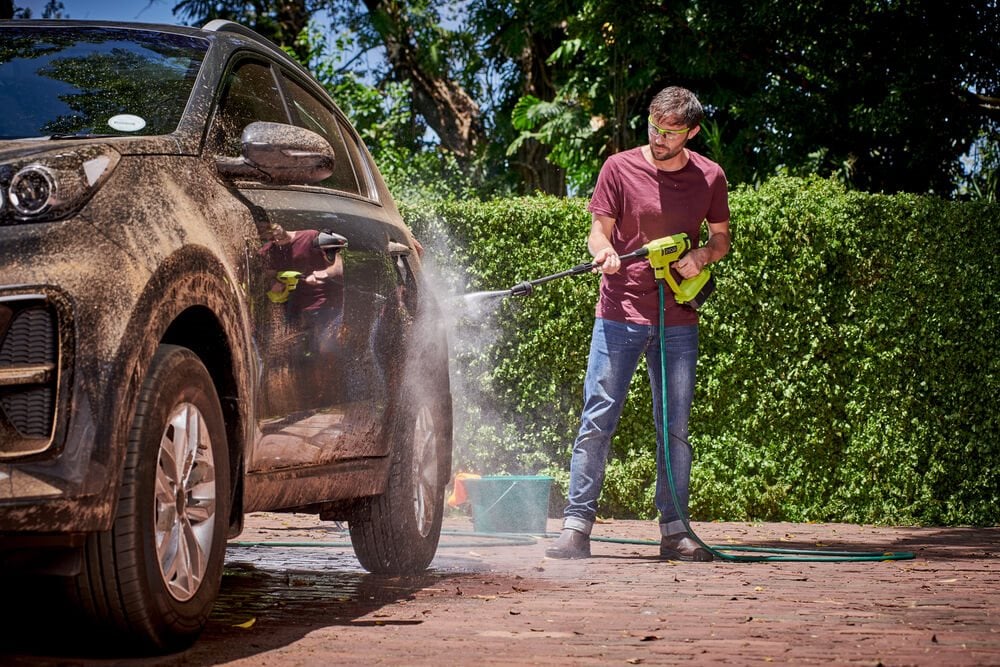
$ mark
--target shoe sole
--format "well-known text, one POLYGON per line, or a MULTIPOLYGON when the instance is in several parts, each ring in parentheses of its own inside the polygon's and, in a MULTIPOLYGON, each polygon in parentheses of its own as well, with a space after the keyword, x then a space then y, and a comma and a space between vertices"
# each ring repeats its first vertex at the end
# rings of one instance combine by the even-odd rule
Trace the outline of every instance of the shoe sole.
POLYGON ((577 552, 569 553, 561 551, 556 551, 548 550, 544 553, 546 557, 558 559, 586 559, 591 557, 591 553, 577 552))
POLYGON ((673 560, 685 562, 712 562, 714 559, 710 553, 705 552, 705 556, 687 556, 683 555, 679 552, 673 551, 660 551, 660 560, 673 560))

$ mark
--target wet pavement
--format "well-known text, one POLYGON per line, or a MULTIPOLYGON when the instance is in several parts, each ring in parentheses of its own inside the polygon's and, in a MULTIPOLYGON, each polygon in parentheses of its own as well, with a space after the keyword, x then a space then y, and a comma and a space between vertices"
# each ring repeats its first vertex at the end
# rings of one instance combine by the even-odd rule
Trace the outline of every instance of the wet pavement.
MULTIPOLYGON (((913 552, 913 560, 864 562, 678 563, 657 560, 656 527, 652 522, 618 521, 597 525, 591 560, 563 561, 544 558, 547 537, 477 534, 467 517, 448 518, 438 555, 430 572, 416 577, 377 577, 361 570, 340 527, 303 514, 251 514, 244 533, 230 545, 221 597, 202 638, 185 653, 149 659, 95 658, 92 651, 52 648, 67 628, 51 627, 0 641, 0 664, 27 665, 528 665, 760 665, 771 664, 1000 666, 1000 528, 897 528, 834 524, 695 523, 697 533, 712 545, 756 545, 781 548, 913 552)), ((550 519, 549 530, 556 531, 560 522, 550 519)))

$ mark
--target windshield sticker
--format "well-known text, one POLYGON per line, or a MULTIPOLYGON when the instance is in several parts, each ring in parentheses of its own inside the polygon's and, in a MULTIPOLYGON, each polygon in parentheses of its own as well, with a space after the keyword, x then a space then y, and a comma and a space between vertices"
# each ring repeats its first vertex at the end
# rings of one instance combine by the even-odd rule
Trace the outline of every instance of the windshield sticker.
POLYGON ((143 129, 146 125, 146 120, 136 115, 126 114, 120 114, 112 117, 108 120, 108 125, 113 129, 124 132, 135 132, 143 129))

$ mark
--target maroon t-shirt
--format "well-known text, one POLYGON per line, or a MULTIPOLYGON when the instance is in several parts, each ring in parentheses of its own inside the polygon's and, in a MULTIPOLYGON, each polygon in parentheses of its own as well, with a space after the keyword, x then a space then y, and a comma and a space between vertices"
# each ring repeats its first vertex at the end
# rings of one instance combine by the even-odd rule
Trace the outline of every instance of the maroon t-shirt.
MULTIPOLYGON (((673 172, 659 170, 644 158, 641 147, 611 155, 602 167, 588 209, 592 213, 616 219, 611 241, 618 255, 634 251, 652 240, 683 232, 697 245, 703 221, 716 223, 729 221, 728 190, 725 175, 720 165, 693 151, 689 151, 690 158, 684 167, 673 172)), ((624 323, 659 324, 659 298, 653 270, 645 258, 624 261, 621 270, 614 274, 603 274, 596 316, 624 323)), ((695 309, 677 304, 670 289, 665 288, 665 325, 697 324, 698 318, 695 309)))
MULTIPOLYGON (((327 270, 329 263, 314 242, 319 233, 317 230, 307 229, 294 232, 294 236, 291 242, 285 245, 279 245, 270 240, 261 249, 261 254, 265 259, 265 268, 278 272, 292 270, 301 272, 304 278, 315 271, 327 270)), ((289 298, 289 308, 295 311, 306 311, 317 310, 327 305, 336 286, 332 282, 313 284, 300 280, 289 298)))

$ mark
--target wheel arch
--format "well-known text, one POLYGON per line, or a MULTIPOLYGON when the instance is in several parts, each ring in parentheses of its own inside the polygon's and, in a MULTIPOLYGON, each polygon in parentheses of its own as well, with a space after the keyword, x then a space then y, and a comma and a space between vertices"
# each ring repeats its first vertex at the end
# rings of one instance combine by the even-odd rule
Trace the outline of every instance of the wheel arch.
POLYGON ((242 525, 243 462, 252 437, 252 411, 254 388, 252 341, 243 288, 231 275, 220 260, 206 248, 187 246, 160 264, 156 273, 151 277, 132 311, 126 331, 130 332, 122 346, 118 376, 123 379, 120 399, 117 403, 117 418, 109 421, 106 442, 112 443, 114 483, 108 485, 109 499, 116 496, 124 462, 124 444, 136 407, 137 391, 160 344, 170 344, 188 348, 198 356, 210 374, 222 407, 230 458, 231 489, 230 532, 236 534, 242 525))
POLYGON ((249 415, 244 414, 241 385, 237 378, 235 352, 225 327, 215 313, 205 306, 198 305, 187 308, 172 321, 159 342, 184 347, 196 354, 209 372, 221 404, 229 452, 229 467, 232 495, 230 502, 230 533, 237 534, 242 526, 242 491, 243 453, 246 449, 245 428, 249 415))

